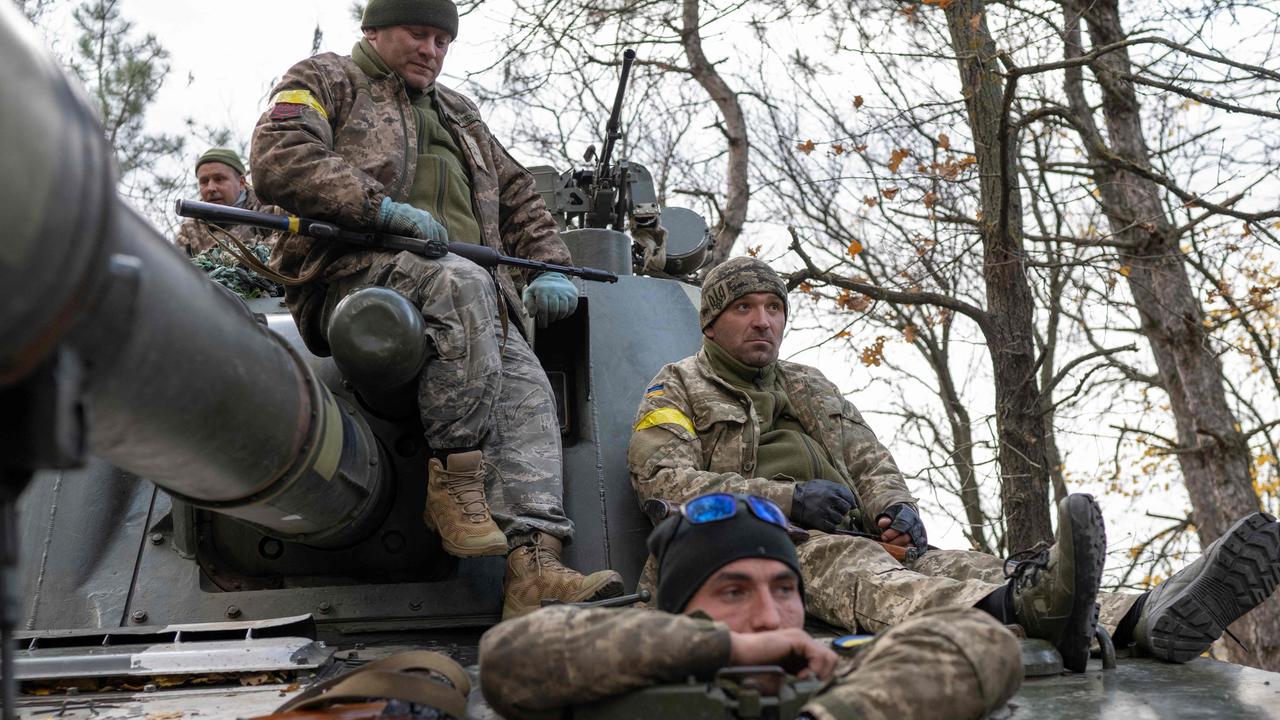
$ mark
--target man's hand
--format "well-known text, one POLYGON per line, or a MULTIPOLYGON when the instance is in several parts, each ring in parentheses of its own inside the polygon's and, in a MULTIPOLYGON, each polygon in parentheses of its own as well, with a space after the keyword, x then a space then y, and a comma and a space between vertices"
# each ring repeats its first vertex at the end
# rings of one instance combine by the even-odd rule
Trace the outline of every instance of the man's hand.
POLYGON ((556 272, 544 272, 533 280, 523 291, 523 300, 529 314, 536 318, 538 327, 542 328, 553 322, 566 318, 576 310, 579 296, 576 286, 563 274, 556 272))
POLYGON ((731 633, 730 664, 740 666, 763 665, 780 665, 789 671, 797 666, 803 668, 794 674, 801 678, 815 677, 826 680, 833 674, 838 659, 835 653, 812 638, 800 628, 788 628, 757 633, 731 633))
POLYGON ((849 488, 839 483, 822 479, 816 479, 796 484, 793 493, 790 519, 802 528, 812 529, 824 532, 832 532, 856 504, 856 500, 849 488))
POLYGON ((881 540, 886 543, 904 547, 913 546, 922 554, 926 551, 928 544, 926 531, 923 523, 917 512, 909 506, 904 504, 896 504, 891 506, 877 518, 877 524, 882 532, 881 540))
POLYGON ((431 241, 448 242, 446 229, 428 212, 408 204, 393 201, 388 197, 384 197, 375 220, 375 228, 379 231, 394 235, 413 237, 431 241))

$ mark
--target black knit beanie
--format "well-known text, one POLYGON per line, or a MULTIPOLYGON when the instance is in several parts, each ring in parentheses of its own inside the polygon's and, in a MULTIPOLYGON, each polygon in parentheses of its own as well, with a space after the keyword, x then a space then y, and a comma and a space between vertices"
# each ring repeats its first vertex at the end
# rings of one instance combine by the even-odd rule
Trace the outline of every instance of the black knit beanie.
POLYGON ((374 28, 399 25, 423 25, 440 28, 448 32, 453 39, 457 38, 459 22, 457 7, 451 0, 368 0, 361 22, 361 28, 374 28))
POLYGON ((755 517, 740 497, 737 513, 729 519, 699 524, 691 523, 677 512, 659 523, 649 536, 647 543, 658 564, 657 607, 669 613, 681 613, 701 586, 719 569, 737 560, 748 558, 764 558, 782 562, 793 570, 800 581, 800 590, 803 596, 803 581, 794 544, 784 529, 755 517))

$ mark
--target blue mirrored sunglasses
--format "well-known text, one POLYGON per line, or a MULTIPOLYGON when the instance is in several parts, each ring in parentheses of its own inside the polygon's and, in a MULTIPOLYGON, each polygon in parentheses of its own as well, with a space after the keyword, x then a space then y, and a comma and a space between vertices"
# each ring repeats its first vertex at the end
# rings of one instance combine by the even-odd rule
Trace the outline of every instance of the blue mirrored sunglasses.
POLYGON ((692 524, 704 524, 728 519, 735 516, 743 502, 753 515, 757 518, 786 530, 788 523, 786 516, 775 503, 765 498, 753 495, 739 496, 728 493, 714 493, 698 497, 680 506, 680 512, 692 524))

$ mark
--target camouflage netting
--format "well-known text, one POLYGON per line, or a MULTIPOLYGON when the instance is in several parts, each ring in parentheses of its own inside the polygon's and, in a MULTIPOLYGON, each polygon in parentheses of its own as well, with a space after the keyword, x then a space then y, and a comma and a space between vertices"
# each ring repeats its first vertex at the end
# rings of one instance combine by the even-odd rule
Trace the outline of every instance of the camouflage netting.
MULTIPOLYGON (((229 289, 242 298, 247 299, 266 297, 277 297, 283 295, 282 286, 261 276, 252 270, 243 266, 234 256, 219 247, 214 247, 191 260, 207 273, 211 279, 229 289)), ((249 246, 261 263, 267 265, 271 250, 264 245, 249 246)))

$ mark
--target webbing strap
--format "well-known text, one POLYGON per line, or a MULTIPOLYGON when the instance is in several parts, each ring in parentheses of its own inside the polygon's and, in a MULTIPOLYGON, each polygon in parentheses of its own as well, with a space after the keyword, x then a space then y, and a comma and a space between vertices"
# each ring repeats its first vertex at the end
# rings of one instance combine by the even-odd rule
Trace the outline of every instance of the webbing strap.
POLYGON ((304 275, 297 277, 291 277, 278 272, 260 262, 250 249, 246 246, 231 232, 215 224, 199 220, 210 232, 211 239, 235 259, 269 280, 285 286, 299 286, 308 283, 327 265, 334 246, 326 247, 323 259, 304 275), (217 234, 222 234, 234 244, 234 248, 219 238, 217 234))
POLYGON ((275 714, 304 709, 310 709, 335 702, 380 698, 394 699, 430 706, 461 719, 466 716, 466 698, 472 686, 464 669, 456 662, 441 653, 426 651, 410 651, 372 662, 345 675, 313 685, 276 709, 275 714), (452 687, 438 681, 417 673, 434 672, 443 676, 451 683, 452 687))

